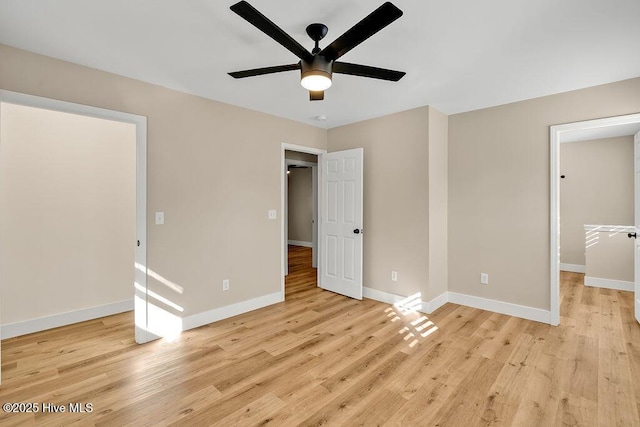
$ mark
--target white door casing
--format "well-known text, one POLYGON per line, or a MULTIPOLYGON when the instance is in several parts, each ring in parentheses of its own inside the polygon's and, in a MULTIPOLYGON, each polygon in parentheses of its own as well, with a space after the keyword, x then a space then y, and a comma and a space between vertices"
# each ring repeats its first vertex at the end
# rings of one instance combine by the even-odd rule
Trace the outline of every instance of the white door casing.
MULTIPOLYGON (((640 231, 640 197, 638 197, 638 191, 640 191, 640 131, 634 137, 634 184, 635 204, 634 221, 636 236, 640 231)), ((634 295, 634 303, 635 317, 638 322, 640 322, 640 239, 636 238, 635 243, 634 270, 634 280, 635 284, 634 295)))
POLYGON ((324 289, 357 299, 362 299, 363 211, 363 148, 347 150, 320 155, 319 161, 321 165, 320 234, 320 256, 319 286, 324 289))
MULTIPOLYGON (((560 144, 593 139, 616 136, 631 135, 638 131, 636 125, 640 125, 640 113, 632 114, 550 126, 550 221, 549 225, 550 233, 550 300, 549 323, 553 325, 560 325, 560 301, 559 258, 559 224, 560 214, 559 210, 560 202, 559 196, 560 192, 560 144)), ((637 217, 638 207, 638 200, 640 200, 637 172, 634 177, 635 187, 636 231, 639 224, 637 217)), ((635 171, 639 165, 636 159, 635 171)), ((636 252, 636 264, 638 255, 636 252)), ((637 145, 637 135, 635 140, 637 145)))

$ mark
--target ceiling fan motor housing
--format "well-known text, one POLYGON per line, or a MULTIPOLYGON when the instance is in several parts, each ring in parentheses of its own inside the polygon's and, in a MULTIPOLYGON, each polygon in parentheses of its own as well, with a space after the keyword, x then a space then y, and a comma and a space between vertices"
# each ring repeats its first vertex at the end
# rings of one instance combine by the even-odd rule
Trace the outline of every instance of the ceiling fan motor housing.
POLYGON ((301 78, 303 79, 308 76, 317 75, 326 77, 330 79, 332 78, 332 65, 333 61, 327 60, 324 56, 320 55, 315 55, 312 61, 308 62, 303 60, 301 62, 301 78))

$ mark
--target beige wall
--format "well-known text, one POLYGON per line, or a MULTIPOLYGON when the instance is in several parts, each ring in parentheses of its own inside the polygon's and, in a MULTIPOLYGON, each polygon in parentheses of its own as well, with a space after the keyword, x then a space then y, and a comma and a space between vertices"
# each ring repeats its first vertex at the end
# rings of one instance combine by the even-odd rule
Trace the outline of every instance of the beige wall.
POLYGON ((550 272, 549 231, 549 126, 559 124, 640 112, 640 78, 466 113, 449 116, 449 213, 448 217, 449 241, 449 290, 462 293, 549 310, 550 272), (480 272, 489 273, 490 285, 479 285, 480 272))
POLYGON ((634 247, 635 241, 627 237, 627 232, 619 232, 604 231, 600 232, 589 232, 589 239, 593 241, 586 249, 586 277, 594 278, 634 282, 634 247))
POLYGON ((305 168, 291 168, 288 177, 288 239, 305 242, 312 242, 313 199, 312 196, 312 167, 305 168))
POLYGON ((634 221, 633 136, 611 138, 560 144, 560 173, 566 176, 560 182, 560 263, 585 265, 585 224, 593 224, 632 225, 634 221))
POLYGON ((409 296, 420 292, 422 300, 428 301, 447 291, 447 197, 448 185, 447 162, 448 116, 431 107, 427 106, 328 130, 328 151, 364 147, 364 286, 402 296, 409 296), (398 271, 398 282, 391 281, 391 271, 398 271))
POLYGON ((328 152, 360 147, 364 148, 364 257, 363 286, 407 297, 421 291, 421 287, 428 282, 429 237, 428 164, 428 106, 332 129, 328 133, 328 152), (391 281, 391 270, 398 271, 398 282, 391 281))
POLYGON ((280 254, 280 221, 267 219, 267 210, 280 207, 281 142, 285 142, 325 149, 327 134, 325 130, 183 93, 93 69, 0 45, 0 88, 13 91, 137 114, 148 117, 148 266, 153 272, 183 288, 182 292, 175 291, 149 277, 149 288, 184 308, 181 313, 164 306, 168 311, 184 316, 281 291, 280 254), (154 211, 165 211, 165 226, 153 225, 154 211), (230 291, 222 292, 222 279, 230 279, 230 291))
POLYGON ((7 324, 133 299, 135 220, 135 125, 41 109, 0 103, 0 227, 1 323, 7 324))
POLYGON ((429 184, 428 188, 429 208, 429 276, 428 287, 423 290, 422 300, 429 301, 448 290, 448 239, 447 235, 448 211, 448 116, 429 106, 429 137, 428 141, 429 147, 428 164, 429 184))

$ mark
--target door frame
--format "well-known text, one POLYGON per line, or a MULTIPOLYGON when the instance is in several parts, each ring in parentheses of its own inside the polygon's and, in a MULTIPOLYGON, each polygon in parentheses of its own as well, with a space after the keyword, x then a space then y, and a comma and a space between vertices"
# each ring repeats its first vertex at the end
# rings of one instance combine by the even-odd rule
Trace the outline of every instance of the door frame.
MULTIPOLYGON (((608 127, 640 124, 640 113, 633 114, 550 126, 550 314, 549 323, 556 326, 560 324, 560 291, 559 282, 560 260, 560 234, 559 222, 560 218, 560 144, 568 141, 569 133, 574 132, 596 132, 608 127)), ((640 199, 640 189, 635 187, 635 200, 640 199)))
POLYGON ((136 246, 134 272, 135 270, 134 297, 135 341, 139 344, 147 342, 154 338, 147 331, 148 324, 147 305, 147 185, 147 118, 143 116, 69 102, 4 90, 0 90, 0 102, 20 105, 103 119, 133 124, 136 126, 136 237, 140 244, 136 246))
MULTIPOLYGON (((287 181, 287 160, 285 157, 285 150, 317 155, 318 156, 326 153, 328 150, 287 143, 281 143, 281 151, 280 155, 281 159, 280 178, 281 176, 281 204, 280 208, 281 228, 281 284, 282 302, 285 298, 285 277, 288 265, 288 244, 286 239, 287 235, 286 224, 286 203, 285 199, 287 195, 287 189, 286 185, 287 181)), ((317 262, 318 278, 320 277, 321 261, 321 244, 318 240, 317 245, 317 262)), ((314 192, 316 196, 317 213, 321 212, 320 205, 320 200, 318 188, 319 184, 317 179, 315 185, 314 192)), ((320 159, 318 159, 318 164, 316 168, 318 176, 321 171, 320 159)))
POLYGON ((633 226, 634 234, 634 284, 633 288, 634 296, 634 313, 636 321, 640 323, 640 243, 637 238, 637 234, 639 230, 640 220, 640 198, 639 194, 640 190, 640 183, 638 177, 640 166, 639 160, 640 156, 640 129, 633 137, 634 151, 634 166, 633 170, 634 178, 634 193, 635 197, 634 204, 634 222, 633 226))

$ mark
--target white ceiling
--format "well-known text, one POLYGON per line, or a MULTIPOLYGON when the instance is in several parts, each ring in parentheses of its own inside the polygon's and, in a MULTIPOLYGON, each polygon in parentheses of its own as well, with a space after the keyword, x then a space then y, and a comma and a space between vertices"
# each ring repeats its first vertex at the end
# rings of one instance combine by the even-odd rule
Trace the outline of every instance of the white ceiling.
MULTIPOLYGON (((392 0, 405 15, 345 55, 343 61, 406 71, 407 75, 397 83, 336 74, 323 102, 310 102, 296 71, 236 80, 226 72, 298 62, 292 54, 228 9, 234 0, 0 0, 0 43, 77 63, 220 101, 327 128, 429 104, 445 113, 452 114, 617 81, 640 76, 640 0, 427 0, 392 0), (314 119, 326 115, 326 122, 314 119)), ((313 44, 304 31, 309 22, 322 22, 330 28, 322 48, 384 2, 359 0, 341 1, 248 0, 251 4, 310 50, 313 44)))

